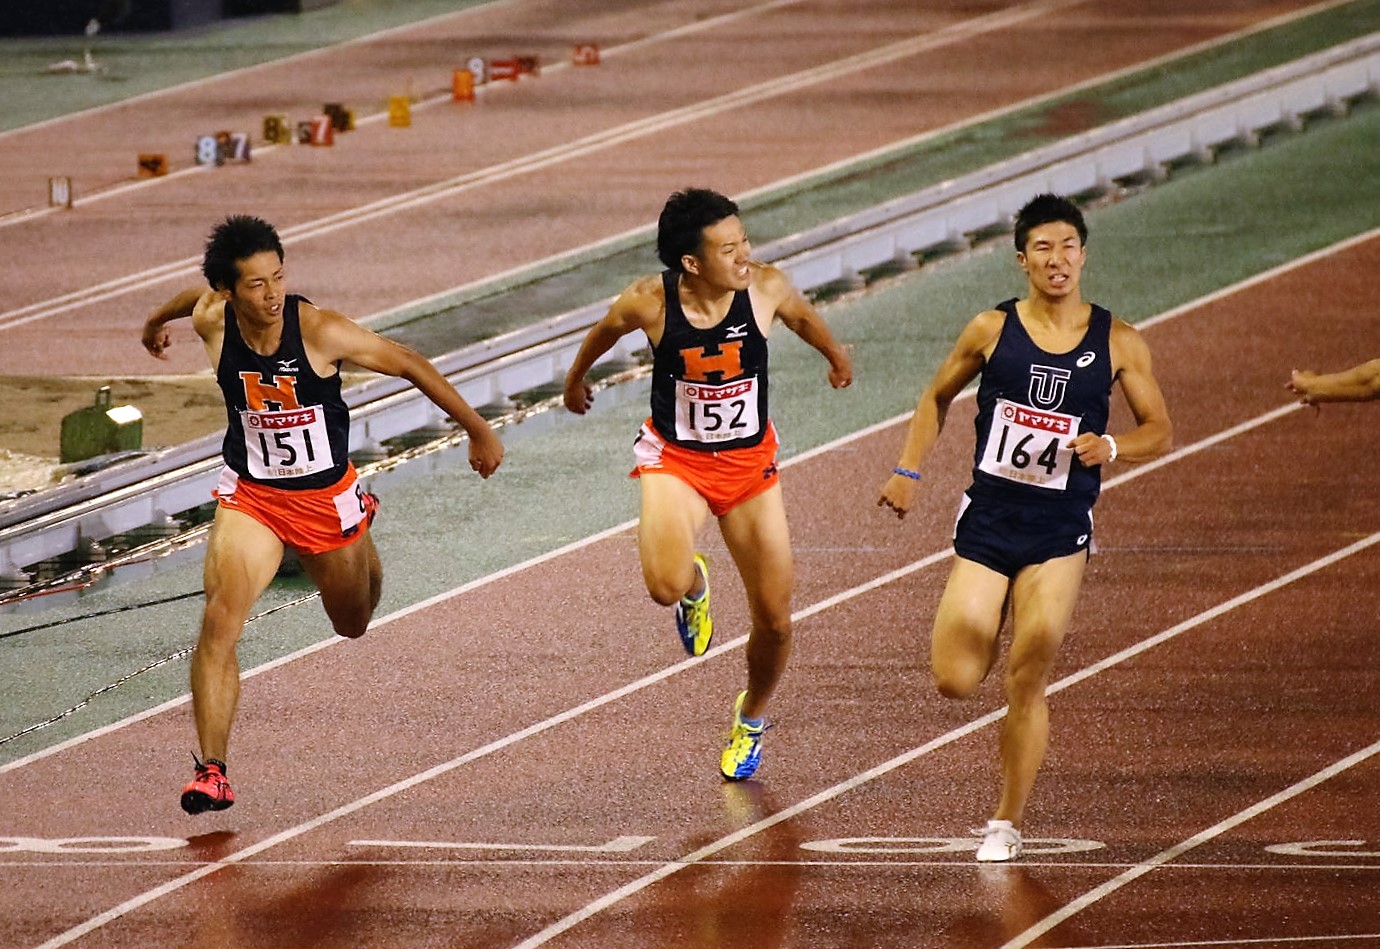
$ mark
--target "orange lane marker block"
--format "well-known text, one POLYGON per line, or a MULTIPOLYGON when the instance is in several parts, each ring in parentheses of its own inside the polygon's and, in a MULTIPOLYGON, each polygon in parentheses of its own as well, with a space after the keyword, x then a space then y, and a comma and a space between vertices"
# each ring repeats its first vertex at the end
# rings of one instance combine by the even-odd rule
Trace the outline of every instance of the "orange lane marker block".
POLYGON ((469 101, 475 101, 475 78, 472 72, 467 68, 454 70, 452 80, 452 100, 458 102, 469 101))
POLYGON ((158 153, 140 153, 138 157, 138 176, 142 178, 159 177, 168 174, 169 166, 166 154, 158 153))
POLYGON ((591 66, 600 64, 600 50, 598 44, 592 43, 580 43, 573 47, 571 60, 574 65, 581 66, 591 66))
POLYGON ((325 114, 312 117, 309 121, 309 143, 314 146, 333 146, 335 126, 331 116, 325 114))
POLYGON ((71 208, 73 204, 73 196, 72 181, 69 176, 57 176, 48 178, 49 207, 71 208))
POLYGON ((411 107, 410 98, 406 95, 389 96, 388 103, 389 127, 411 127, 411 107))

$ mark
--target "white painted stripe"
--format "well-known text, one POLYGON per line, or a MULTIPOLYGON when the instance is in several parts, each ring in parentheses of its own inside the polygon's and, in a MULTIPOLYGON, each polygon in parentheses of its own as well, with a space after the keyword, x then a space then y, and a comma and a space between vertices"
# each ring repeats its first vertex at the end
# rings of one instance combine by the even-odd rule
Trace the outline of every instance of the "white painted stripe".
MULTIPOLYGON (((1211 840, 1292 799, 1380 753, 1380 740, 1304 779, 1163 851, 1067 904, 1004 944, 1000 949, 1021 949, 1063 922, 1102 899, 1183 854, 1211 840)), ((1380 535, 1373 536, 1323 560, 1339 559, 1358 546, 1370 546, 1380 535)))
POLYGON ((0 141, 8 137, 67 122, 83 122, 91 117, 109 111, 176 93, 195 90, 220 81, 236 79, 246 74, 274 66, 289 64, 317 57, 340 49, 371 43, 410 30, 429 27, 443 20, 460 19, 480 11, 484 12, 515 3, 521 0, 490 0, 483 5, 459 11, 442 14, 420 21, 411 22, 317 48, 255 64, 226 71, 140 94, 114 102, 55 117, 13 129, 0 131, 0 141))
MULTIPOLYGON (((588 904, 518 944, 516 949, 533 949, 657 882, 766 830, 840 796, 946 745, 950 744, 1003 718, 1007 710, 1003 707, 822 791, 751 825, 671 861, 588 904)), ((1252 601, 1289 583, 1307 576, 1380 542, 1380 532, 1300 568, 1147 639, 1093 666, 1060 680, 1049 687, 1048 694, 1053 694, 1252 601)), ((1380 750, 1379 742, 1293 787, 1301 792, 1380 750)), ((1287 798, 1277 795, 1256 808, 1263 809, 1287 798)), ((1241 813, 1254 815, 1258 810, 1252 809, 1241 813)))
POLYGON ((1380 942, 1380 931, 1370 933, 1283 937, 1285 936, 1223 940, 1201 940, 1141 943, 1110 944, 1082 946, 1078 949, 1186 949, 1192 947, 1226 946, 1235 947, 1258 945, 1272 946, 1281 945, 1323 946, 1328 947, 1349 942, 1364 941, 1380 942))
MULTIPOLYGON (((241 868, 267 868, 290 867, 316 868, 369 866, 392 867, 551 867, 628 868, 661 866, 663 859, 632 859, 616 857, 527 858, 517 857, 446 857, 403 859, 264 859, 240 864, 241 868)), ((815 867, 839 870, 906 867, 948 870, 970 877, 986 868, 976 864, 971 854, 977 843, 976 838, 965 853, 954 852, 950 859, 834 859, 770 860, 725 858, 700 861, 696 866, 736 868, 782 867, 787 868, 815 867)), ((1206 863, 1176 862, 1160 868, 1167 871, 1219 871, 1221 875, 1236 875, 1245 870, 1309 872, 1325 875, 1348 870, 1370 875, 1378 869, 1374 863, 1326 865, 1283 863, 1206 863)), ((184 870, 199 862, 186 860, 111 859, 95 860, 44 859, 28 861, 12 860, 0 861, 0 868, 61 870, 66 877, 71 867, 98 868, 108 867, 148 869, 168 867, 184 870)), ((1126 861, 1093 861, 1043 860, 1025 853, 1020 859, 1019 867, 1103 872, 1128 868, 1126 861)))

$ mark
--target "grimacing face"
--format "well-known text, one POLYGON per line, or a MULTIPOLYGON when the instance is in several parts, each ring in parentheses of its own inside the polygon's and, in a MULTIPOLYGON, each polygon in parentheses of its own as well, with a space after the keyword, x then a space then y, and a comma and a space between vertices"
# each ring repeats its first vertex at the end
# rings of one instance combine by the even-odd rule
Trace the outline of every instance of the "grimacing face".
POLYGON ((749 265, 751 246, 741 221, 737 216, 730 216, 704 228, 700 252, 694 256, 687 255, 682 261, 687 271, 715 286, 733 290, 747 289, 751 282, 749 265))
POLYGON ((1017 254, 1017 261, 1029 279, 1033 288, 1046 297, 1058 299, 1076 292, 1080 283, 1082 269, 1086 259, 1086 249, 1074 224, 1057 221, 1034 227, 1028 234, 1025 251, 1017 254))

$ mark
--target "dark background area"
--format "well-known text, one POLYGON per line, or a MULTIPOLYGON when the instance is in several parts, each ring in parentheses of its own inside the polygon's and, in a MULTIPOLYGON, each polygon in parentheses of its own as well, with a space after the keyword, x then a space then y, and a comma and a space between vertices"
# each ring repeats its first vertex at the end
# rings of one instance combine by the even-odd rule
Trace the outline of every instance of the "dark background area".
POLYGON ((279 13, 297 13, 334 4, 338 0, 40 0, 0 0, 0 36, 70 35, 83 33, 91 19, 99 20, 101 32, 154 32, 175 30, 206 25, 226 18, 279 13))

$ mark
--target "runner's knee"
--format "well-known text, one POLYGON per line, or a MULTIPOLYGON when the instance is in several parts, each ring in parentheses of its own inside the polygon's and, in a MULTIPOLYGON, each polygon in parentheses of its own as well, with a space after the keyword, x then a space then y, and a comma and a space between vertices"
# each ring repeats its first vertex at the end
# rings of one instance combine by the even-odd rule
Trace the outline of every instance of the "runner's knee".
POLYGON ((373 611, 368 611, 341 617, 331 617, 334 630, 337 634, 345 638, 355 639, 363 636, 367 630, 373 611))
POLYGON ((662 606, 670 606, 675 604, 692 590, 696 579, 695 570, 692 564, 688 570, 665 570, 649 566, 644 568, 644 579, 648 593, 655 602, 662 606))
POLYGON ((938 691, 945 697, 951 699, 966 699, 972 694, 985 678, 985 670, 978 663, 968 663, 958 667, 951 663, 942 665, 936 664, 932 666, 932 676, 938 691))

